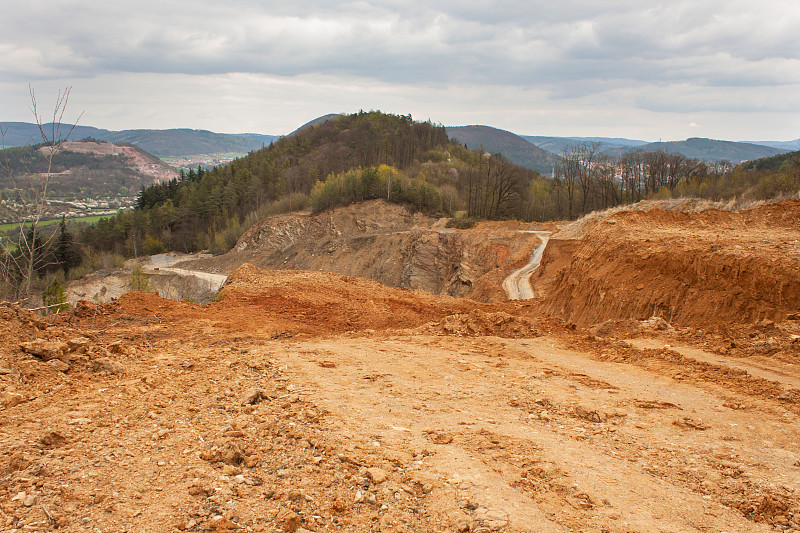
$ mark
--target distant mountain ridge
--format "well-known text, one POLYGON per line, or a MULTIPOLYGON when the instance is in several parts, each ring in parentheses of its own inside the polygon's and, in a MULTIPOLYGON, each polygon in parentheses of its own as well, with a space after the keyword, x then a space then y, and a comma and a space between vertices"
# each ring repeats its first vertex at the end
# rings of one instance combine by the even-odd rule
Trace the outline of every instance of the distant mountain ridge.
MULTIPOLYGON (((89 138, 116 143, 127 143, 135 145, 150 153, 159 156, 182 156, 227 153, 247 153, 261 148, 279 138, 280 136, 249 133, 245 134, 226 134, 216 133, 206 130, 197 130, 180 128, 163 130, 149 129, 140 129, 113 131, 87 126, 77 125, 68 139, 74 141, 89 138)), ((23 122, 0 123, 5 133, 3 139, 5 147, 22 146, 41 143, 42 139, 37 125, 23 122)), ((71 126, 62 126, 62 133, 67 134, 71 126)))
POLYGON ((786 150, 793 151, 797 151, 800 147, 800 138, 794 140, 788 141, 747 141, 748 143, 786 150))
POLYGON ((594 143, 598 144, 601 151, 614 150, 624 150, 649 144, 645 141, 620 138, 586 137, 563 137, 529 136, 520 136, 531 143, 553 154, 560 155, 565 147, 581 143, 594 143))
POLYGON ((679 153, 687 157, 709 161, 727 160, 736 163, 777 155, 791 151, 779 146, 788 145, 790 149, 792 144, 800 141, 792 141, 768 143, 752 143, 718 140, 702 138, 690 138, 682 141, 650 142, 620 138, 588 137, 563 137, 523 136, 523 138, 543 149, 557 155, 567 146, 582 142, 597 143, 601 151, 618 156, 626 152, 638 150, 647 151, 665 151, 669 153, 679 153))
POLYGON ((551 153, 529 142, 520 136, 508 131, 482 125, 469 125, 471 126, 445 127, 449 139, 465 144, 470 149, 478 149, 482 147, 489 152, 502 154, 515 164, 537 171, 544 175, 551 175, 553 168, 558 162, 558 157, 551 153))
POLYGON ((680 153, 687 157, 710 161, 728 160, 735 164, 742 162, 786 153, 786 150, 748 143, 717 140, 702 138, 690 138, 683 141, 659 142, 648 144, 635 148, 639 150, 675 152, 680 153))
MULTIPOLYGON (((502 153, 514 163, 549 175, 560 154, 566 146, 582 142, 597 143, 601 151, 617 155, 634 150, 678 152, 688 157, 710 161, 727 160, 736 163, 787 153, 800 147, 800 140, 739 142, 698 138, 692 138, 681 141, 655 142, 615 137, 561 137, 522 135, 485 125, 446 126, 448 137, 457 139, 471 148, 481 148, 493 153, 502 153)), ((162 130, 150 129, 138 129, 114 131, 87 126, 77 125, 69 140, 90 138, 117 143, 131 143, 157 156, 170 157, 228 153, 245 153, 262 148, 277 140, 281 136, 255 133, 225 134, 202 130, 179 128, 162 130)), ((4 132, 3 140, 5 147, 21 146, 42 143, 38 125, 24 122, 0 122, 4 132)), ((313 126, 320 125, 341 115, 333 113, 318 117, 297 128, 290 136, 313 126)), ((66 133, 70 126, 65 126, 61 130, 66 133)))

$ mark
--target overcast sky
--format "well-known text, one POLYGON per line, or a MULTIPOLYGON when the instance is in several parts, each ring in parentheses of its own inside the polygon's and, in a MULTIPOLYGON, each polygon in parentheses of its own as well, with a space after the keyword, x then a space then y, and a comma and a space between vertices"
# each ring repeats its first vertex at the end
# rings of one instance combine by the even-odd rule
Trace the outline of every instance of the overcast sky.
POLYGON ((734 140, 790 140, 800 137, 800 3, 796 0, 701 0, 658 2, 646 0, 549 0, 447 1, 391 0, 336 1, 174 0, 105 1, 73 0, 4 0, 0 26, 0 121, 32 121, 27 85, 34 87, 41 108, 50 108, 60 88, 73 87, 67 118, 83 113, 81 124, 110 129, 187 127, 222 132, 286 133, 322 114, 374 109, 450 125, 486 124, 526 135, 615 136, 655 141, 703 137, 734 140))

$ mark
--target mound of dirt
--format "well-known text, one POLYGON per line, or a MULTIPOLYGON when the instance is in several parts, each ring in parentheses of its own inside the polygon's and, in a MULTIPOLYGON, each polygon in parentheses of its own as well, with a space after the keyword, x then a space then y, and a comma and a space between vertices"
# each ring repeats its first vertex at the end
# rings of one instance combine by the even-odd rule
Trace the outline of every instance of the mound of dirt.
POLYGON ((494 336, 510 338, 532 338, 540 335, 538 327, 528 319, 511 315, 503 312, 488 313, 480 310, 474 310, 466 314, 462 313, 445 316, 441 321, 427 324, 417 330, 420 334, 436 335, 473 336, 494 336))
POLYGON ((584 325, 596 324, 608 320, 644 320, 656 315, 676 326, 712 328, 722 324, 753 324, 765 319, 782 320, 800 308, 800 201, 790 200, 735 213, 715 210, 693 213, 660 210, 619 212, 595 225, 580 242, 568 266, 559 272, 546 294, 546 305, 549 312, 584 325))

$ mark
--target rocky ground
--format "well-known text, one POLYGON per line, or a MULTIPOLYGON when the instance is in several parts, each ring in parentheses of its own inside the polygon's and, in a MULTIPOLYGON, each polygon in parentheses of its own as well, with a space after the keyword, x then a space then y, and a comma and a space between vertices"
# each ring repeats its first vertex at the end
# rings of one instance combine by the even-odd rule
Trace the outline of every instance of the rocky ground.
POLYGON ((588 223, 580 233, 552 239, 534 281, 539 300, 487 303, 386 286, 372 280, 331 273, 263 270, 248 265, 234 270, 217 301, 204 305, 163 299, 153 294, 131 293, 102 306, 83 302, 66 314, 43 318, 8 304, 0 307, 0 529, 7 531, 226 531, 559 532, 800 531, 800 368, 800 301, 796 296, 796 203, 784 203, 743 214, 616 214, 588 223), (652 305, 674 282, 658 269, 679 263, 684 249, 693 275, 679 278, 688 311, 651 316, 652 305), (600 298, 598 280, 583 294, 570 281, 589 274, 590 250, 595 250, 597 270, 614 261, 619 291, 600 298), (547 299, 572 285, 574 306, 556 310, 547 299), (763 282, 738 291, 735 280, 747 280, 754 265, 773 265, 757 271, 763 282), (719 303, 716 321, 692 295, 719 303), (711 281, 732 271, 729 295, 711 281), (777 295, 769 289, 776 272, 781 276, 777 295), (601 303, 615 297, 621 302, 615 307, 601 303), (597 241, 615 252, 602 255, 597 241))

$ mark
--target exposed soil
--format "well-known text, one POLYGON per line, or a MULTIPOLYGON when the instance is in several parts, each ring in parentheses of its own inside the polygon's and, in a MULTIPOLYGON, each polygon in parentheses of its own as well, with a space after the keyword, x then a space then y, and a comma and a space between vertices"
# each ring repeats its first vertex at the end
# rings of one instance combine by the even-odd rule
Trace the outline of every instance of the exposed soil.
MULTIPOLYGON (((799 203, 785 202, 747 212, 691 214, 657 211, 615 214, 583 224, 581 233, 554 234, 532 279, 535 293, 551 299, 487 303, 383 285, 377 281, 336 273, 287 270, 267 272, 249 264, 232 271, 217 301, 203 306, 136 292, 101 306, 84 302, 66 314, 42 318, 8 304, 0 307, 0 525, 4 531, 218 531, 567 532, 800 531, 800 302, 797 291, 799 203), (667 301, 675 308, 670 315, 657 303, 667 301)), ((537 239, 529 245, 512 245, 496 272, 498 289, 506 273, 525 264, 537 239)), ((518 225, 468 229, 475 235, 517 234, 518 225)), ((428 225, 420 232, 440 233, 428 225)))
POLYGON ((738 212, 712 210, 696 213, 661 210, 619 212, 599 222, 586 233, 573 254, 569 265, 558 273, 545 295, 548 310, 584 325, 619 319, 643 320, 651 316, 659 316, 671 323, 709 329, 724 329, 731 324, 750 324, 765 320, 782 320, 800 308, 800 200, 790 200, 738 212))
POLYGON ((482 223, 468 230, 446 229, 446 219, 438 219, 411 212, 407 207, 376 200, 336 209, 313 216, 306 214, 288 214, 269 218, 249 229, 231 252, 222 256, 183 264, 186 269, 228 274, 245 263, 272 269, 314 270, 370 278, 390 286, 421 289, 434 294, 469 297, 484 302, 506 300, 501 283, 509 271, 524 266, 539 243, 538 236, 527 231, 551 227, 518 222, 482 223))

